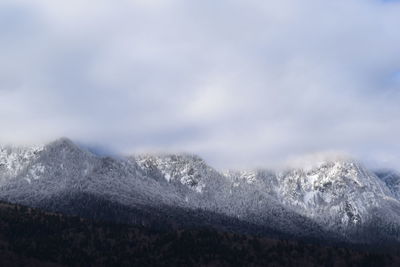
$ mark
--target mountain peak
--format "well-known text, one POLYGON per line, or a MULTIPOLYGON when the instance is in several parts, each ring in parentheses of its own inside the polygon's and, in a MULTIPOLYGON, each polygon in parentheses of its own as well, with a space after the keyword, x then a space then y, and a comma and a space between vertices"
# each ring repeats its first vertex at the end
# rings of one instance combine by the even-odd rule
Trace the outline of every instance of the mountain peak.
POLYGON ((49 143, 48 145, 61 146, 77 146, 72 140, 66 137, 61 137, 49 143))
POLYGON ((314 169, 324 165, 341 164, 350 163, 357 164, 357 161, 353 159, 350 155, 340 152, 326 152, 322 153, 317 153, 309 154, 294 158, 288 160, 284 166, 284 169, 302 169, 306 171, 314 169))
POLYGON ((66 152, 67 151, 75 153, 79 153, 77 152, 91 154, 87 149, 83 148, 75 143, 70 139, 65 137, 61 137, 47 144, 45 147, 46 150, 58 151, 62 151, 66 152))

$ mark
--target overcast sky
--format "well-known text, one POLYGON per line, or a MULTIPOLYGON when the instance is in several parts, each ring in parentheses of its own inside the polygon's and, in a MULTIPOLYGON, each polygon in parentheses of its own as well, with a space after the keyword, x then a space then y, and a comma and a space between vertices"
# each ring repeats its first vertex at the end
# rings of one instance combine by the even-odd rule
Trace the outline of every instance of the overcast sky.
POLYGON ((44 142, 62 136, 90 145, 100 145, 109 150, 122 153, 149 151, 185 151, 199 154, 218 168, 270 166, 304 154, 332 151, 351 154, 355 157, 378 166, 400 167, 400 3, 395 1, 361 0, 203 0, 199 1, 177 0, 94 1, 76 0, 63 1, 45 0, 0 0, 0 142, 5 143, 31 143, 44 142))

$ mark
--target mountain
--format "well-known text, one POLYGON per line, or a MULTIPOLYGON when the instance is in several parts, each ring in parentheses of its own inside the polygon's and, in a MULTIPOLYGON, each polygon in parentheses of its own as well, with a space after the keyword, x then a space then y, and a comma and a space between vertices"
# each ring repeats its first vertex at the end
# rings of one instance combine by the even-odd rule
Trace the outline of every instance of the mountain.
POLYGON ((391 240, 399 240, 400 203, 388 186, 373 173, 354 161, 350 160, 337 160, 333 162, 323 162, 312 168, 298 169, 292 169, 276 172, 265 170, 261 170, 250 172, 231 172, 227 174, 239 188, 244 184, 269 194, 289 208, 332 231, 341 235, 351 241, 356 240, 360 242, 391 240))
POLYGON ((399 180, 397 175, 383 175, 372 172, 353 160, 339 159, 318 163, 313 167, 278 170, 259 170, 218 172, 197 156, 188 154, 140 155, 125 157, 100 156, 78 146, 66 138, 62 138, 46 145, 34 147, 16 147, 8 146, 0 148, 0 200, 87 218, 163 228, 174 228, 208 226, 218 229, 243 233, 256 233, 270 236, 356 243, 388 243, 400 241, 400 221, 399 180))
POLYGON ((391 192, 394 197, 398 200, 400 200, 400 173, 397 173, 399 172, 393 170, 385 169, 386 170, 381 170, 375 171, 375 173, 387 186, 391 192))
POLYGON ((145 174, 158 180, 162 183, 167 182, 174 185, 181 192, 181 196, 186 202, 189 208, 196 210, 200 209, 227 216, 249 223, 274 229, 275 232, 283 233, 296 236, 317 239, 324 235, 328 236, 332 238, 336 238, 335 234, 328 231, 323 230, 322 227, 306 217, 299 214, 289 209, 264 192, 248 187, 237 188, 232 182, 230 178, 218 172, 209 166, 199 157, 192 155, 141 155, 134 158, 145 174))

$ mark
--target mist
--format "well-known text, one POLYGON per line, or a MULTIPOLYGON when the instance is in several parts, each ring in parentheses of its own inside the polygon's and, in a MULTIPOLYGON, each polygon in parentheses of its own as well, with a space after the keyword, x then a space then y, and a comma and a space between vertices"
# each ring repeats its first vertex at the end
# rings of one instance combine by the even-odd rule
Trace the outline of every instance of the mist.
POLYGON ((247 168, 276 165, 294 158, 333 151, 352 156, 372 166, 398 168, 400 161, 400 52, 400 34, 400 3, 396 1, 352 0, 328 2, 320 0, 242 1, 126 1, 70 1, 61 3, 53 1, 3 0, 0 4, 0 142, 18 144, 43 143, 64 136, 89 147, 103 147, 98 150, 124 154, 148 152, 181 152, 196 153, 218 168, 247 168))

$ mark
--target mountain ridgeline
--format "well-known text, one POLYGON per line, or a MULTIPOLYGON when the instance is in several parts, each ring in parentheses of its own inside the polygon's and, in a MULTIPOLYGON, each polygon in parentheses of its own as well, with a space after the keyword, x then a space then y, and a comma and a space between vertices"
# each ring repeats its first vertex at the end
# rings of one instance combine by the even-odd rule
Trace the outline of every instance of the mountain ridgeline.
POLYGON ((394 171, 373 172, 352 160, 337 160, 321 162, 312 168, 288 169, 284 171, 263 170, 219 172, 208 165, 199 157, 192 155, 143 155, 127 157, 108 157, 96 155, 66 139, 60 139, 43 146, 33 147, 0 146, 0 200, 49 211, 79 216, 85 218, 141 226, 149 226, 156 229, 187 229, 195 227, 211 227, 215 229, 243 234, 256 234, 270 237, 291 238, 354 244, 397 244, 400 240, 400 176, 394 171))

